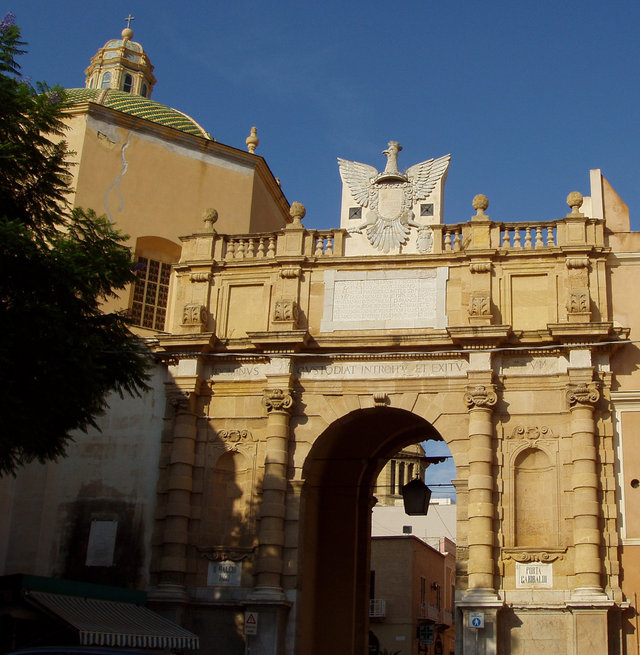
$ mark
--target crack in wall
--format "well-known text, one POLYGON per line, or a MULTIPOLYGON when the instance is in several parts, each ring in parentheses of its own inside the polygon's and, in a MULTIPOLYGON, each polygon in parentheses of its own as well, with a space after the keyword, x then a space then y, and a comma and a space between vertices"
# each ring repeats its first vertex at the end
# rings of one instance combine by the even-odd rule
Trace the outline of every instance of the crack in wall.
POLYGON ((108 187, 105 193, 104 201, 105 211, 108 218, 112 224, 115 222, 109 209, 109 194, 113 189, 119 198, 119 203, 117 209, 118 213, 122 211, 124 206, 124 199, 119 189, 120 182, 128 170, 128 164, 125 151, 129 147, 131 138, 131 132, 128 132, 126 141, 121 148, 121 158, 122 166, 119 174, 108 187))

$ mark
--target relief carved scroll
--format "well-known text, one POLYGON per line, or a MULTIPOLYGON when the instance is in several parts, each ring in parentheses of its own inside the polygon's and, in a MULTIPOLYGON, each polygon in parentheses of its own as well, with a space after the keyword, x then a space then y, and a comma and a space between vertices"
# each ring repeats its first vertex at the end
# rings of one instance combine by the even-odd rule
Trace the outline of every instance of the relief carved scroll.
POLYGON ((533 562, 550 563, 559 559, 563 561, 565 549, 559 550, 547 550, 541 551, 514 549, 507 550, 503 551, 503 559, 506 560, 512 559, 519 563, 529 563, 533 562))

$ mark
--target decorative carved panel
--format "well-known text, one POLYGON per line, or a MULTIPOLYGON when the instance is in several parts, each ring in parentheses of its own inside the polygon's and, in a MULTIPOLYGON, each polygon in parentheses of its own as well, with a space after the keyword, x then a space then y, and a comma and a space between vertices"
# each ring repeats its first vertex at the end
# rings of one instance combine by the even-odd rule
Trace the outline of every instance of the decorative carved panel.
POLYGON ((486 316, 490 315, 490 299, 488 295, 472 295, 469 302, 468 311, 470 316, 486 316))
POLYGON ((184 325, 191 325, 202 326, 206 325, 207 317, 206 309, 204 305, 195 303, 184 304, 182 323, 184 325))
POLYGON ((295 300, 277 300, 274 305, 273 322, 297 322, 298 316, 298 306, 295 300))
POLYGON ((581 313, 579 314, 589 313, 590 309, 590 302, 588 290, 583 289, 581 290, 574 290, 570 292, 567 304, 567 311, 570 313, 581 313))

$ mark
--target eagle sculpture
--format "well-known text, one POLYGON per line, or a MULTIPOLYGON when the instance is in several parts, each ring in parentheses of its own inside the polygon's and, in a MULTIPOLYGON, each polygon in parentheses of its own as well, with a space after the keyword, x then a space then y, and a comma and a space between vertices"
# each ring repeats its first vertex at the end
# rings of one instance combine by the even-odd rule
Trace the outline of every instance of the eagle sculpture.
POLYGON ((368 241, 378 250, 386 253, 406 243, 412 227, 422 228, 424 226, 416 222, 412 208, 417 201, 428 198, 439 181, 448 170, 451 154, 435 159, 430 159, 410 167, 403 173, 399 171, 397 161, 398 153, 403 149, 397 141, 389 141, 388 148, 381 153, 387 156, 387 163, 383 172, 379 174, 375 167, 366 164, 338 158, 339 168, 343 182, 347 184, 354 199, 360 206, 368 209, 365 222, 347 231, 361 233, 365 228, 368 241))

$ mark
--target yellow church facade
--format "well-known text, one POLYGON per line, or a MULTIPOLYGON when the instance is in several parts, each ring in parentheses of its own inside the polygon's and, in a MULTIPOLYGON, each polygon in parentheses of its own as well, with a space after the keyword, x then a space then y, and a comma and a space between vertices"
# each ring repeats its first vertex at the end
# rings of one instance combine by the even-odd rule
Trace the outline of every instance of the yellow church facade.
MULTIPOLYGON (((23 573, 144 589, 151 607, 199 636, 201 653, 363 654, 368 653, 372 507, 377 476, 399 452, 429 440, 446 441, 455 462, 457 498, 455 652, 509 655, 544 652, 572 655, 636 653, 636 596, 640 583, 639 460, 636 429, 640 422, 640 357, 636 343, 640 312, 632 296, 640 273, 640 233, 631 232, 628 209, 599 171, 591 171, 589 194, 569 193, 563 217, 532 222, 501 222, 490 217, 488 198, 476 195, 468 222, 445 224, 442 205, 450 156, 432 158, 405 169, 399 165, 401 144, 389 141, 384 168, 339 159, 343 188, 339 227, 329 230, 306 229, 302 204, 289 204, 264 160, 255 154, 255 130, 243 151, 214 141, 192 118, 149 100, 155 79, 147 55, 127 31, 98 52, 87 71, 87 88, 70 92, 69 143, 75 154, 72 203, 104 213, 127 234, 138 263, 139 281, 113 305, 127 311, 155 357, 150 391, 142 400, 113 400, 99 432, 79 436, 65 461, 27 467, 14 479, 0 479, 0 575, 23 573)), ((400 652, 417 655, 420 647, 416 625, 400 652)))

